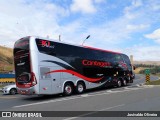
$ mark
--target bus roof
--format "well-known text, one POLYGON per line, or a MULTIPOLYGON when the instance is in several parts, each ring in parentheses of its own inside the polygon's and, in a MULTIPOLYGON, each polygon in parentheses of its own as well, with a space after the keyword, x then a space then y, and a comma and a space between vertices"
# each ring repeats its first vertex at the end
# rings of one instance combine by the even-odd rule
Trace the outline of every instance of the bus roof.
MULTIPOLYGON (((88 48, 86 49, 96 50, 104 52, 108 52, 118 54, 122 54, 122 53, 108 50, 97 48, 96 48, 89 46, 77 45, 65 42, 62 42, 55 39, 51 39, 37 36, 26 36, 28 37, 32 37, 40 39, 47 40, 60 43, 65 44, 71 45, 79 47, 88 48)), ((23 39, 22 37, 21 39, 23 39)))
POLYGON ((100 51, 113 53, 117 54, 121 54, 123 53, 111 51, 110 50, 106 50, 98 48, 96 48, 88 46, 83 46, 84 48, 93 49, 91 50, 96 50, 100 51))

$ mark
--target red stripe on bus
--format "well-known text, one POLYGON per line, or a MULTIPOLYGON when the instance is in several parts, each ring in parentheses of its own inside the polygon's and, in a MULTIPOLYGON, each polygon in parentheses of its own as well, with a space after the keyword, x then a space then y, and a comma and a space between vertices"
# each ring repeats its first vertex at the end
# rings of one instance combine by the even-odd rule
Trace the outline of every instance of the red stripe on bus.
POLYGON ((102 79, 104 77, 96 78, 89 78, 82 75, 74 71, 70 70, 55 70, 53 71, 48 72, 45 74, 48 74, 58 72, 64 72, 72 74, 87 81, 92 82, 96 82, 102 79))

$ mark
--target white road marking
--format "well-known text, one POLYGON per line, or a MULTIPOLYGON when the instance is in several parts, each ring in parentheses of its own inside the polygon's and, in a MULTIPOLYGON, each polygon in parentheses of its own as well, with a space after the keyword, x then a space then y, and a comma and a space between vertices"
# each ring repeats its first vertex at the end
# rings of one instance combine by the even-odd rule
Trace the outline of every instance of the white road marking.
POLYGON ((42 102, 38 102, 29 104, 21 105, 12 107, 15 108, 23 107, 30 106, 42 104, 49 103, 57 102, 69 100, 80 98, 84 98, 80 96, 76 96, 76 97, 62 98, 63 99, 51 100, 42 102))
POLYGON ((126 87, 124 91, 130 91, 134 90, 145 89, 143 88, 128 88, 126 87))
POLYGON ((71 120, 76 119, 80 117, 83 117, 89 115, 94 114, 100 111, 103 111, 115 108, 120 107, 126 105, 124 104, 119 104, 121 105, 117 105, 115 106, 109 107, 102 109, 101 109, 97 111, 91 112, 84 114, 79 115, 75 117, 73 117, 62 119, 65 120, 71 120))
MULTIPOLYGON (((122 90, 109 90, 105 92, 114 93, 122 92, 122 90)), ((123 89, 123 91, 124 91, 124 90, 123 89)))
POLYGON ((144 88, 153 88, 154 87, 159 85, 143 85, 144 88))
POLYGON ((82 95, 80 96, 82 97, 88 97, 89 94, 84 94, 82 95))
POLYGON ((111 90, 107 90, 104 92, 98 92, 94 94, 87 94, 81 95, 70 97, 64 98, 53 100, 46 101, 33 103, 29 104, 19 105, 20 106, 15 106, 12 108, 17 108, 29 106, 36 105, 44 104, 48 103, 52 103, 64 101, 77 99, 91 97, 100 95, 104 95, 108 94, 117 93, 125 92, 129 91, 143 89, 148 88, 150 87, 145 87, 131 88, 126 88, 126 86, 124 90, 119 90, 115 91, 117 90, 113 91, 111 90))
POLYGON ((84 98, 96 96, 101 95, 111 94, 112 93, 108 93, 104 92, 105 93, 96 94, 92 95, 94 94, 89 95, 91 94, 84 95, 86 96, 80 95, 79 97, 79 95, 75 97, 71 97, 58 99, 56 100, 52 100, 41 102, 39 102, 28 104, 23 105, 15 106, 12 108, 17 108, 30 106, 43 104, 47 103, 51 103, 64 101, 76 99, 84 98))

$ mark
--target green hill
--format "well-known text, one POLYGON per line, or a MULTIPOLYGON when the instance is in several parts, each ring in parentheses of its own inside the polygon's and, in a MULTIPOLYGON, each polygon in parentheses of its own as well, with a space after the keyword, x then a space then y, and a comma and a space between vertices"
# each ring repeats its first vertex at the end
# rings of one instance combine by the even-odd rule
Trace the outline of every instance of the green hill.
POLYGON ((0 73, 5 73, 11 71, 13 71, 13 49, 7 47, 1 46, 0 47, 0 73))

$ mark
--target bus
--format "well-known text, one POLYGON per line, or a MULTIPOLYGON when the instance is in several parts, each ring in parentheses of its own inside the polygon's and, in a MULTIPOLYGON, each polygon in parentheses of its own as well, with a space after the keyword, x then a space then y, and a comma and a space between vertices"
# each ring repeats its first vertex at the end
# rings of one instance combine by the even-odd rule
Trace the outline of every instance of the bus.
POLYGON ((84 92, 85 90, 95 88, 101 87, 116 86, 118 87, 125 86, 129 83, 133 83, 133 72, 131 63, 128 56, 122 53, 105 50, 100 49, 87 46, 82 46, 74 45, 44 38, 31 36, 30 36, 19 39, 15 42, 14 47, 14 52, 13 50, 14 57, 15 73, 16 85, 19 93, 23 95, 47 95, 63 93, 65 95, 70 95, 74 92, 80 94, 84 92))

